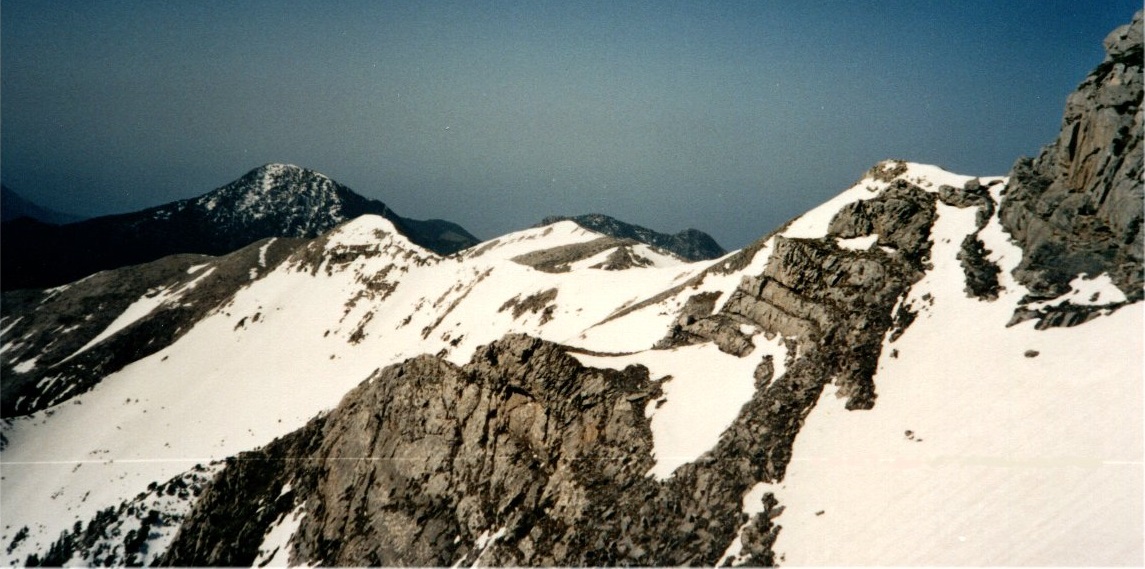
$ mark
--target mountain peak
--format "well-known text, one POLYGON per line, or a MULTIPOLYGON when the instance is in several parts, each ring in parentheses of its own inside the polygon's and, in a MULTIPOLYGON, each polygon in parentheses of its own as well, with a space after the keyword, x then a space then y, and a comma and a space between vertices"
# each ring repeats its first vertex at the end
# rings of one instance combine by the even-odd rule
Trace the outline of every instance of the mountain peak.
POLYGON ((464 228, 441 219, 424 221, 401 217, 381 201, 366 198, 319 172, 290 164, 269 163, 250 170, 236 180, 200 196, 130 213, 103 217, 65 226, 28 227, 4 224, 3 273, 5 290, 57 286, 102 270, 152 261, 174 253, 226 254, 268 237, 315 238, 347 221, 369 213, 383 217, 414 244, 444 256, 475 244, 479 241, 464 228))
POLYGON ((293 164, 283 163, 267 163, 252 171, 266 172, 283 171, 313 171, 293 164))
POLYGON ((247 173, 244 177, 249 176, 266 179, 294 179, 311 177, 330 180, 328 176, 315 170, 288 163, 268 163, 254 169, 247 173))
MULTIPOLYGON (((281 225, 289 237, 313 237, 330 229, 349 218, 343 211, 344 202, 353 192, 322 174, 295 166, 282 164, 267 164, 251 171, 233 182, 192 200, 172 204, 177 208, 191 207, 204 209, 206 217, 214 223, 226 225, 248 225, 265 219, 281 225)), ((169 208, 161 208, 155 215, 166 215, 169 208)))

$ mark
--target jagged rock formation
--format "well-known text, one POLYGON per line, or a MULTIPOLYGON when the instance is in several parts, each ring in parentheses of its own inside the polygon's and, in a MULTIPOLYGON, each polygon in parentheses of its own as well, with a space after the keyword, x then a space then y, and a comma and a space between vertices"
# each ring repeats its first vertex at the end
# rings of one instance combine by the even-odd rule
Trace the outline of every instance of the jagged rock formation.
MULTIPOLYGON (((1055 142, 1044 148, 1036 159, 1023 158, 1016 163, 999 213, 1004 225, 1026 253, 1014 275, 1030 289, 1030 302, 1055 298, 1069 291, 1069 281, 1082 272, 1092 278, 1107 273, 1131 302, 1143 298, 1143 201, 1142 94, 1142 12, 1138 12, 1131 23, 1114 30, 1105 40, 1106 58, 1068 98, 1061 133, 1055 142)), ((1070 325, 1083 322, 1097 313, 1094 308, 1066 306, 1046 312, 1028 311, 1017 314, 1017 319, 1039 317, 1045 325, 1070 325)))
POLYGON ((666 250, 688 261, 696 261, 714 259, 722 256, 727 253, 710 235, 695 229, 687 229, 673 235, 660 233, 644 227, 623 222, 602 214, 587 214, 578 216, 552 216, 544 218, 540 225, 547 225, 561 221, 570 220, 587 229, 619 239, 630 239, 666 250))
POLYGON ((463 369, 427 355, 377 373, 349 394, 335 411, 267 450, 241 456, 208 492, 193 521, 183 528, 165 561, 171 564, 252 564, 265 527, 303 503, 307 512, 290 559, 333 565, 451 564, 456 558, 499 564, 593 562, 583 543, 582 521, 597 492, 612 492, 634 483, 650 466, 651 435, 639 404, 658 395, 645 370, 587 370, 553 344, 522 336, 511 336, 484 349, 463 369), (276 506, 241 528, 253 535, 244 542, 229 526, 207 521, 234 517, 218 508, 220 502, 252 509, 261 501, 249 492, 274 500, 289 483, 294 502, 276 506), (483 531, 494 526, 502 528, 488 551, 476 546, 483 531), (310 452, 282 451, 295 440, 310 440, 310 452), (250 482, 252 472, 273 471, 273 475, 250 482))
POLYGON ((761 275, 744 278, 717 314, 703 314, 714 307, 714 298, 703 293, 691 297, 674 326, 658 345, 664 348, 711 340, 725 352, 740 355, 750 352, 752 345, 742 326, 746 324, 800 343, 800 351, 816 345, 847 366, 837 378, 842 394, 850 397, 847 408, 868 408, 874 405, 875 392, 871 379, 881 346, 883 333, 892 327, 892 306, 901 294, 923 274, 930 249, 929 229, 934 219, 934 195, 900 179, 877 197, 855 202, 841 209, 829 224, 829 237, 846 239, 877 234, 877 243, 889 250, 878 248, 865 251, 848 250, 835 245, 832 240, 791 239, 778 235, 772 237, 772 260, 761 275))
POLYGON ((290 165, 269 164, 253 170, 233 182, 197 198, 183 200, 132 213, 101 217, 60 226, 23 219, 4 224, 0 255, 4 290, 58 286, 100 271, 153 261, 172 254, 189 253, 211 255, 227 254, 256 241, 270 237, 313 238, 325 233, 344 221, 366 214, 380 215, 392 221, 397 229, 414 243, 441 254, 450 254, 475 244, 479 241, 458 225, 442 220, 415 220, 401 217, 380 201, 365 198, 320 173, 290 165))
POLYGON ((974 297, 985 300, 997 300, 1001 288, 998 277, 1001 269, 987 258, 992 252, 986 248, 979 235, 996 211, 996 205, 987 188, 981 185, 978 179, 972 179, 961 188, 943 186, 939 188, 939 199, 945 204, 960 208, 977 207, 976 219, 977 231, 965 237, 957 258, 961 262, 966 279, 966 293, 974 297))
MULTIPOLYGON (((569 565, 714 563, 743 520, 738 498, 749 484, 743 473, 714 458, 662 484, 643 476, 651 464, 651 434, 641 406, 660 392, 642 367, 616 371, 585 368, 554 344, 522 336, 510 336, 484 349, 463 369, 426 356, 380 371, 349 394, 335 411, 264 450, 242 455, 225 469, 178 534, 163 563, 244 565, 254 563, 261 534, 297 507, 305 511, 290 549, 290 561, 340 565, 446 565, 457 561, 495 565, 569 565), (310 453, 295 454, 303 440, 310 453)), ((768 517, 755 522, 766 529, 768 517)))

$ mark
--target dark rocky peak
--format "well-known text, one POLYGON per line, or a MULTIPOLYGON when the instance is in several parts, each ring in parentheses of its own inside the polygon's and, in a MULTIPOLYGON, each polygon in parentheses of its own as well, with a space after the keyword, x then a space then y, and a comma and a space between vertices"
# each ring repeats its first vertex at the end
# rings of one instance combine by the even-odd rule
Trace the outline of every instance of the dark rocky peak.
POLYGON ((212 210, 223 209, 236 212, 253 209, 257 211, 284 205, 300 198, 309 198, 313 203, 337 206, 342 195, 351 191, 321 173, 293 165, 277 164, 268 164, 252 170, 235 181, 195 199, 193 203, 212 210))
MULTIPOLYGON (((1082 273, 1091 278, 1107 273, 1131 303, 1143 297, 1143 201, 1142 92, 1142 12, 1138 11, 1131 23, 1118 28, 1105 39, 1106 58, 1068 98, 1058 139, 1043 149, 1036 159, 1022 158, 1015 164, 1007 191, 1000 207, 1000 219, 1024 252, 1022 261, 1013 273, 1030 291, 1029 302, 1055 298, 1070 291, 1070 281, 1082 273)), ((1041 317, 1044 324, 1077 324, 1098 313, 1095 309, 1067 306, 1063 314, 1026 313, 1018 317, 1041 317)))
POLYGON ((544 218, 540 225, 548 225, 562 221, 572 221, 585 228, 617 239, 631 239, 666 250, 688 261, 696 261, 714 259, 727 253, 710 235, 695 229, 687 229, 673 235, 665 234, 641 226, 623 222, 603 214, 593 213, 577 216, 552 216, 544 218))
POLYGON ((173 209, 194 208, 201 210, 204 217, 216 224, 243 227, 273 223, 285 237, 314 237, 328 231, 341 222, 365 213, 385 214, 388 210, 384 203, 366 199, 321 173, 291 165, 268 164, 251 171, 233 182, 197 198, 161 207, 155 211, 157 216, 169 215, 173 209))
POLYGON ((444 220, 418 220, 402 217, 381 201, 367 198, 321 173, 294 165, 271 163, 255 169, 229 184, 188 202, 183 207, 201 208, 204 217, 221 226, 254 227, 266 225, 277 229, 280 233, 274 236, 311 238, 324 234, 343 222, 368 214, 378 215, 391 221, 399 232, 416 244, 439 254, 449 254, 478 243, 477 238, 458 225, 444 220))

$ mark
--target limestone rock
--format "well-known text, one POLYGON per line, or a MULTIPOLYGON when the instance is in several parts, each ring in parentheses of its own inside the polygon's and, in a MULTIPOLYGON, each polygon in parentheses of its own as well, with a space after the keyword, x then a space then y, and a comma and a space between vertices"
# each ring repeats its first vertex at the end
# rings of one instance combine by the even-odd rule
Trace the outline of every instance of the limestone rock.
POLYGON ((1106 272, 1131 301, 1144 297, 1142 262, 1145 257, 1142 233, 1144 195, 1142 180, 1142 12, 1137 13, 1130 24, 1113 32, 1106 40, 1107 57, 1068 98, 1060 135, 1055 142, 1044 148, 1036 159, 1018 160, 999 211, 1002 223, 1025 253, 1014 274, 1031 291, 1030 300, 1052 299, 1069 291, 1069 281, 1083 272, 1093 278, 1106 272))

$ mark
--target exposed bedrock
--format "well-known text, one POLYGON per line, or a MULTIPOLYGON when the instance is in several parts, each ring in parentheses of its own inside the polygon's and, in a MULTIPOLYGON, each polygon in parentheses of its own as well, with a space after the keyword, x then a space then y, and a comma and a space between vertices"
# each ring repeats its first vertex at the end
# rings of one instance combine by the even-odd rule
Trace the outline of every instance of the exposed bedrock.
MULTIPOLYGON (((1105 39, 1106 58, 1067 99, 1061 131, 1057 139, 1043 149, 1036 159, 1023 158, 1015 164, 1006 193, 1000 207, 1000 220, 1024 253, 1014 276, 1030 290, 1029 301, 1056 298, 1070 290, 1069 282, 1082 273, 1092 278, 1106 272, 1131 302, 1144 297, 1142 264, 1144 247, 1142 237, 1143 202, 1142 161, 1142 12, 1138 12, 1131 23, 1114 31, 1105 39)), ((1050 319, 1060 325, 1078 324, 1088 318, 1084 315, 1051 315, 1050 319)), ((1093 310, 1082 307, 1071 307, 1084 312, 1093 310)))
MULTIPOLYGON (((621 371, 585 368, 556 344, 514 334, 481 349, 470 363, 461 368, 427 355, 381 370, 350 392, 334 411, 267 448, 237 456, 220 474, 181 529, 164 561, 172 565, 247 564, 254 562, 263 533, 298 506, 305 512, 291 548, 293 561, 338 565, 449 565, 459 561, 495 565, 714 564, 748 517, 740 512, 742 496, 763 473, 782 469, 799 417, 788 417, 788 409, 802 408, 819 393, 813 380, 800 389, 775 384, 756 395, 757 417, 739 422, 735 445, 724 445, 664 482, 645 476, 653 464, 651 431, 643 406, 660 395, 658 383, 649 380, 647 369, 635 366, 621 371), (745 445, 747 454, 731 456, 745 445)), ((752 524, 760 540, 774 539, 766 513, 752 524)))
POLYGON ((753 348, 743 324, 792 340, 800 354, 814 354, 831 368, 826 377, 834 376, 850 408, 870 408, 875 400, 873 374, 885 334, 894 326, 892 310, 899 298, 923 275, 930 255, 930 229, 935 219, 935 196, 903 180, 897 180, 873 199, 857 201, 841 209, 831 222, 826 239, 791 239, 776 235, 767 265, 761 274, 744 278, 719 311, 714 313, 715 299, 701 294, 690 299, 659 347, 714 341, 724 352, 744 356, 753 348), (842 248, 834 240, 877 234, 877 246, 865 251, 842 248))

